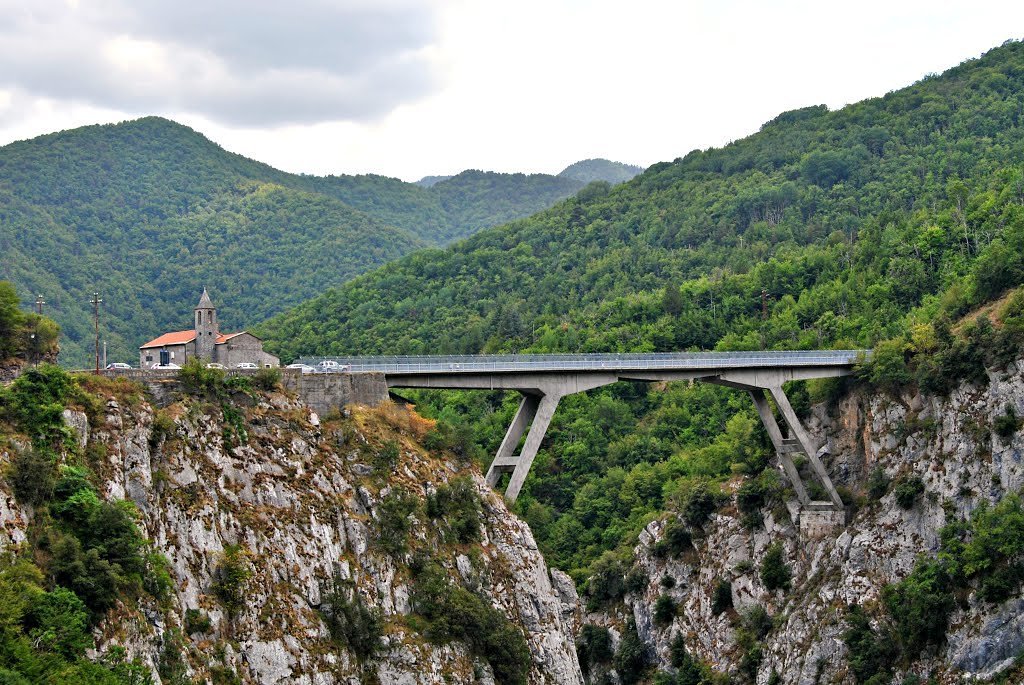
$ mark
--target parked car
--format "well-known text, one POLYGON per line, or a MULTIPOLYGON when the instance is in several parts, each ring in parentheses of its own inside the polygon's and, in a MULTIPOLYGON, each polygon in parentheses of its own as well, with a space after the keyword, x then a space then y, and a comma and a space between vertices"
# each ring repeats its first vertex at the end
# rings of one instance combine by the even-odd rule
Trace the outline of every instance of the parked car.
POLYGON ((295 369, 300 370, 302 374, 310 373, 314 373, 316 369, 314 367, 300 363, 292 363, 285 368, 290 369, 295 369))
POLYGON ((119 362, 109 363, 105 368, 108 370, 130 370, 133 368, 130 364, 119 362))
POLYGON ((206 364, 206 368, 211 369, 225 369, 226 367, 222 364, 214 362, 213 362, 206 364))
POLYGON ((181 366, 174 363, 169 363, 163 365, 159 364, 153 365, 149 370, 180 370, 181 366))
POLYGON ((256 364, 251 362, 241 362, 235 365, 235 369, 257 369, 260 367, 256 364))
POLYGON ((341 370, 341 368, 337 361, 330 360, 321 360, 317 365, 317 371, 322 372, 335 372, 341 370))

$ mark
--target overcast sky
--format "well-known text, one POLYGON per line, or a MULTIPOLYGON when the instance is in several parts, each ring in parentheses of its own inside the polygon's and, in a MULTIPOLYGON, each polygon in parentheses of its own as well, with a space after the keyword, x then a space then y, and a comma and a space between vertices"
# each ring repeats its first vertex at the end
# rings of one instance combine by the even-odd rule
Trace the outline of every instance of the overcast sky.
POLYGON ((157 114, 188 124, 228 149, 289 171, 311 173, 378 173, 413 180, 428 174, 451 174, 467 168, 554 173, 580 158, 603 157, 645 166, 748 135, 783 110, 823 103, 834 108, 910 84, 929 73, 939 72, 1024 33, 1024 1, 864 0, 858 3, 746 0, 671 1, 581 0, 288 0, 0 0, 0 144, 57 130, 157 114))

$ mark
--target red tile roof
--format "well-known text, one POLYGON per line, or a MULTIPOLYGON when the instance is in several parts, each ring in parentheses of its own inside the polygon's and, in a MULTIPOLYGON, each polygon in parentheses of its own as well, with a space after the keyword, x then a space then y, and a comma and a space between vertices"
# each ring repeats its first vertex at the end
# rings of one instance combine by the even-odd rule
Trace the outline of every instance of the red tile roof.
POLYGON ((162 347, 168 345, 179 345, 194 341, 196 334, 194 330, 183 331, 167 333, 156 338, 141 346, 140 349, 155 347, 162 347))
POLYGON ((222 344, 235 337, 243 334, 245 331, 235 333, 219 333, 216 340, 216 344, 222 344))

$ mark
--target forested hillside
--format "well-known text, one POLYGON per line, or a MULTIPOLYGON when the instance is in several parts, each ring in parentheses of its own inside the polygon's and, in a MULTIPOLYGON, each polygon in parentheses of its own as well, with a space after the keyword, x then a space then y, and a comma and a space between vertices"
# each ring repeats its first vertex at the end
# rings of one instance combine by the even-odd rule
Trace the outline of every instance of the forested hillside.
POLYGON ((227 328, 245 328, 378 265, 423 246, 444 244, 486 227, 538 211, 578 190, 583 183, 554 176, 466 172, 430 189, 382 176, 294 176, 226 151, 194 131, 170 121, 153 117, 115 125, 85 127, 0 147, 0 277, 13 281, 23 293, 42 294, 64 331, 62 364, 83 365, 91 356, 90 293, 98 291, 104 301, 102 338, 109 343, 111 360, 133 361, 138 345, 165 330, 187 327, 195 301, 204 286, 212 292, 227 328))
MULTIPOLYGON (((282 357, 305 354, 632 351, 844 347, 881 345, 880 363, 864 372, 875 381, 898 384, 939 379, 938 391, 996 361, 990 350, 1019 351, 1020 297, 1012 302, 994 325, 955 322, 1024 279, 1024 44, 1011 41, 981 57, 906 88, 834 111, 818 105, 781 114, 749 138, 654 166, 624 185, 594 184, 543 213, 480 233, 446 250, 424 250, 375 270, 271 320, 259 330, 282 357), (927 351, 928 364, 914 362, 914 351, 927 351)), ((715 481, 733 473, 760 474, 770 456, 748 397, 725 389, 620 384, 563 402, 517 506, 530 522, 549 561, 585 579, 602 553, 628 543, 643 524, 668 508, 677 510, 703 491, 714 502, 715 481)), ((493 453, 513 410, 513 397, 422 394, 420 407, 455 423, 467 415, 482 458, 493 453)), ((796 387, 793 394, 806 408, 807 390, 796 387)), ((810 389, 820 399, 831 389, 824 384, 810 389)))
POLYGON ((620 163, 604 159, 587 159, 571 164, 558 174, 560 177, 569 178, 585 183, 596 181, 604 181, 615 184, 627 181, 643 172, 642 167, 620 163))

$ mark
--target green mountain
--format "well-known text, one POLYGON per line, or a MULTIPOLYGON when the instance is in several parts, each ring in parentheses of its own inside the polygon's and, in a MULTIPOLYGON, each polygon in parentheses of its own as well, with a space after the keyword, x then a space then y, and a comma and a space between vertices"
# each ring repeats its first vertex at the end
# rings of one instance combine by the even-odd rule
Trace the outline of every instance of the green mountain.
POLYGON ((84 127, 0 147, 0 278, 12 281, 22 293, 44 295, 48 313, 63 326, 61 362, 73 366, 91 365, 93 342, 91 294, 98 291, 103 299, 101 338, 109 344, 109 360, 134 361, 138 345, 163 331, 188 327, 197 294, 207 286, 220 306, 224 326, 241 330, 363 272, 423 246, 444 244, 491 225, 536 212, 580 189, 582 183, 557 177, 467 172, 429 189, 376 175, 320 177, 290 174, 226 151, 193 130, 168 120, 152 117, 115 125, 84 127))
POLYGON ((586 184, 596 181, 605 181, 614 185, 631 179, 643 172, 642 167, 612 161, 600 158, 583 160, 570 165, 557 175, 564 178, 570 178, 586 184))
MULTIPOLYGON (((908 87, 834 111, 818 105, 781 114, 748 138, 657 165, 618 187, 594 184, 543 213, 480 233, 447 249, 422 250, 370 272, 282 314, 259 328, 271 347, 287 359, 301 354, 646 351, 871 346, 891 338, 869 375, 878 382, 948 384, 964 377, 984 378, 984 365, 997 361, 978 340, 995 340, 993 327, 950 324, 1024 279, 1024 43, 1010 42, 976 59, 908 87)), ((685 506, 701 479, 719 480, 734 472, 756 474, 767 464, 767 445, 747 397, 719 388, 620 384, 563 402, 517 506, 531 524, 549 560, 584 579, 601 553, 627 544, 644 523, 665 510, 685 506)), ((423 394, 417 397, 422 409, 454 423, 466 415, 482 457, 495 450, 514 408, 514 399, 491 393, 484 402, 461 394, 423 394)), ((822 398, 830 386, 821 384, 793 391, 806 407, 807 392, 822 398)), ((1012 355, 1018 344, 1015 333, 1000 343, 1012 355)))

